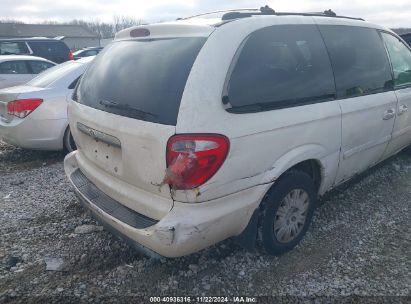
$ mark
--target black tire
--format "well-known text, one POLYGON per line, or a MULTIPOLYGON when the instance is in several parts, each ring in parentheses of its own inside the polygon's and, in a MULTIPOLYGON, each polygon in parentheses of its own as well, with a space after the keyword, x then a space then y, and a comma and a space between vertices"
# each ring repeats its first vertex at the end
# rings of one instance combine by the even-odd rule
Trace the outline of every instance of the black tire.
POLYGON ((69 127, 67 127, 63 139, 63 147, 65 151, 65 152, 69 153, 77 149, 74 139, 72 136, 71 132, 69 127))
MULTIPOLYGON (((317 198, 316 187, 311 177, 304 172, 296 171, 291 171, 285 173, 275 184, 266 195, 262 204, 262 215, 259 228, 262 244, 266 252, 272 255, 279 255, 289 251, 299 243, 305 234, 311 222, 316 205, 317 198), (293 225, 298 225, 298 233, 293 234, 291 231, 289 236, 293 238, 288 241, 279 240, 276 234, 279 234, 279 229, 274 233, 276 220, 279 224, 280 219, 277 213, 281 205, 281 211, 285 210, 284 204, 286 196, 292 193, 295 195, 301 194, 301 200, 305 201, 304 208, 298 209, 298 211, 290 211, 290 215, 286 223, 290 222, 292 217, 293 225), (297 223, 293 212, 300 212, 295 214, 302 214, 301 210, 304 210, 305 218, 304 224, 297 223), (303 198, 308 197, 308 200, 303 198)), ((282 217, 282 224, 286 216, 282 217)))

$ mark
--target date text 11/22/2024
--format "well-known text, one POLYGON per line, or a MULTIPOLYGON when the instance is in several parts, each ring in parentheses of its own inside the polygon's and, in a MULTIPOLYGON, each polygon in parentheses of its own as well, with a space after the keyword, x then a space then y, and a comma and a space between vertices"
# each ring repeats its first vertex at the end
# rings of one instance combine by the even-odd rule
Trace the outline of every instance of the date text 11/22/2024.
POLYGON ((150 297, 150 303, 257 303, 257 297, 250 297, 238 296, 230 297, 220 296, 216 297, 210 296, 198 296, 194 297, 186 296, 180 297, 150 297))

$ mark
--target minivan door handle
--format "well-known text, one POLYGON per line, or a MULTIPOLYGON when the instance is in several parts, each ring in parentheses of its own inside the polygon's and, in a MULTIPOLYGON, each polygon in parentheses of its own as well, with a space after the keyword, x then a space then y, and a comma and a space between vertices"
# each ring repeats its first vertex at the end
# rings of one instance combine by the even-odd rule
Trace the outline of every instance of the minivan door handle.
POLYGON ((408 111, 408 107, 407 106, 403 104, 404 105, 400 105, 398 109, 398 114, 399 116, 407 112, 408 111))
POLYGON ((396 109, 393 108, 389 109, 385 111, 383 116, 383 120, 387 120, 392 119, 395 115, 395 110, 396 109))

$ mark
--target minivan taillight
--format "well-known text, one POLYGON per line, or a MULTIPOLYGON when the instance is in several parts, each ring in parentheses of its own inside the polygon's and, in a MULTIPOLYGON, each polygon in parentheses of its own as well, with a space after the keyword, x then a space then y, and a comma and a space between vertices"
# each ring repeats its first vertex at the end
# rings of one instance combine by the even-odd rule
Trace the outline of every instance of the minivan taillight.
POLYGON ((42 99, 24 99, 20 100, 15 100, 7 103, 7 111, 9 115, 12 115, 20 118, 24 118, 26 117, 38 107, 43 101, 42 99))
POLYGON ((168 140, 166 156, 167 164, 167 169, 164 183, 169 184, 172 188, 177 190, 192 189, 204 184, 208 180, 216 173, 226 159, 229 149, 229 139, 223 135, 213 134, 188 134, 186 135, 174 135, 168 140))
POLYGON ((70 51, 69 50, 68 60, 74 60, 74 56, 72 52, 70 51))

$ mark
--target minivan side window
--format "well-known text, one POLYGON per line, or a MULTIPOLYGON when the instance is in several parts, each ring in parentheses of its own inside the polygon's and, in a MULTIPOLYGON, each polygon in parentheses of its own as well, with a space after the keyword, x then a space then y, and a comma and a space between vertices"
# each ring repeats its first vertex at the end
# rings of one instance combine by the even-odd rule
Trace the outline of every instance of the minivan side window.
POLYGON ((26 61, 21 60, 19 61, 10 61, 4 62, 0 64, 0 74, 30 74, 28 69, 27 66, 26 61))
POLYGON ((394 84, 396 88, 400 87, 409 86, 411 85, 411 51, 401 40, 394 36, 390 34, 382 32, 382 36, 387 48, 390 57, 393 70, 394 78, 394 84))
POLYGON ((313 25, 276 25, 257 30, 250 35, 237 52, 232 67, 232 71, 223 94, 223 102, 232 106, 226 110, 234 113, 253 112, 298 106, 312 103, 328 101, 335 98, 335 85, 331 66, 326 49, 318 29, 313 25))
POLYGON ((376 29, 348 26, 321 25, 319 27, 322 34, 330 56, 335 77, 338 98, 347 98, 377 93, 392 89, 392 78, 391 69, 387 54, 379 34, 376 29))

